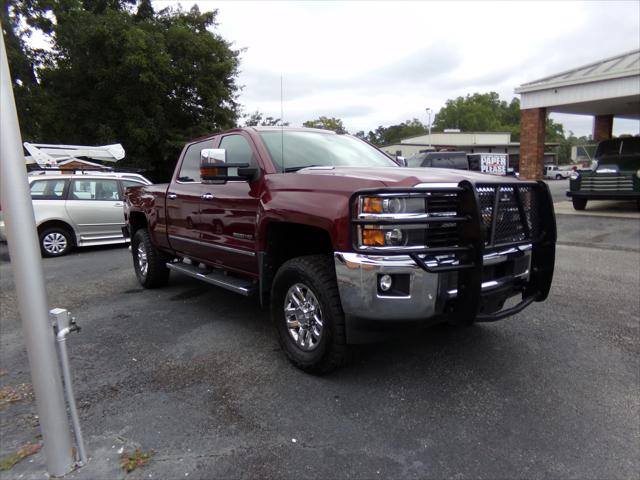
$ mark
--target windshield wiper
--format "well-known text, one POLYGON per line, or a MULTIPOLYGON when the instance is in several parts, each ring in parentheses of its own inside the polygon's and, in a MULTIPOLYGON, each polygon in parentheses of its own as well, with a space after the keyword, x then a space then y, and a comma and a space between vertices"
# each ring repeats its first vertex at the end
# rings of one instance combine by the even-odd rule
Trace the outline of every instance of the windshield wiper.
POLYGON ((321 165, 313 164, 312 165, 296 166, 292 167, 288 167, 284 169, 284 172, 287 173, 292 172, 296 172, 299 170, 304 169, 302 168, 317 167, 321 165))

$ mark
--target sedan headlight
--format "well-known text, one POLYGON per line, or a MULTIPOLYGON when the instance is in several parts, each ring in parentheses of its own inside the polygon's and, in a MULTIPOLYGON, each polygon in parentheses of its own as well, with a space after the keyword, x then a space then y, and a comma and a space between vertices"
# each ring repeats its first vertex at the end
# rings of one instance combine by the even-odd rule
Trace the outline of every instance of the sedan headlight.
POLYGON ((577 172, 572 172, 570 175, 570 180, 578 180, 580 177, 579 173, 577 172))

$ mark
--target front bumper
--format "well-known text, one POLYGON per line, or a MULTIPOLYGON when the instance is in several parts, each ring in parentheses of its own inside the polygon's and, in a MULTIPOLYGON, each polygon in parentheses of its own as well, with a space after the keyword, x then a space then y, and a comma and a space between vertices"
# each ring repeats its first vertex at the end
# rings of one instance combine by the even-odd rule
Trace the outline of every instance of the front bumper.
POLYGON ((555 255, 556 227, 552 200, 548 187, 543 182, 489 183, 472 184, 464 180, 456 187, 430 187, 407 191, 400 189, 356 192, 352 199, 352 238, 353 252, 335 254, 335 267, 343 309, 347 316, 347 335, 351 324, 399 324, 404 320, 427 324, 447 320, 458 325, 495 321, 517 313, 533 302, 546 300, 552 283, 555 255), (361 195, 412 196, 427 199, 425 205, 427 215, 418 219, 392 219, 386 223, 426 225, 426 245, 403 247, 363 246, 360 240, 360 225, 375 222, 384 224, 385 219, 363 218, 357 211, 357 200, 361 195), (392 284, 399 280, 400 288, 383 293, 379 277, 386 274, 392 277, 392 284), (515 305, 504 309, 506 299, 519 294, 522 299, 515 305), (447 200, 447 213, 437 214, 442 200, 447 200), (443 232, 432 225, 457 225, 443 232), (456 194, 455 212, 450 214, 452 194, 456 194), (429 244, 429 235, 442 242, 429 244))
MULTIPOLYGON (((418 320, 425 321, 447 313, 447 308, 458 297, 457 280, 458 273, 454 271, 431 273, 420 267, 410 256, 375 256, 346 252, 336 252, 334 256, 338 286, 344 311, 346 315, 372 320, 418 320), (379 280, 382 275, 389 275, 393 278, 400 278, 404 275, 408 280, 407 289, 403 292, 384 293, 379 287, 379 280)), ((483 267, 487 274, 481 283, 481 294, 487 298, 498 296, 502 301, 521 292, 523 286, 529 281, 531 266, 531 245, 522 245, 483 255, 483 267), (510 269, 502 269, 503 274, 496 273, 502 271, 496 266, 511 262, 510 269)))

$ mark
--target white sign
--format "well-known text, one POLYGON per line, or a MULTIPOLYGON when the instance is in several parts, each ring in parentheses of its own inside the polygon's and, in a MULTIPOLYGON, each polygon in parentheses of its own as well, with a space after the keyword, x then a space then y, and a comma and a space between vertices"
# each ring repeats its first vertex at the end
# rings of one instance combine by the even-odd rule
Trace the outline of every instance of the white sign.
POLYGON ((499 175, 506 175, 507 171, 508 155, 506 154, 495 154, 489 153, 487 154, 482 154, 480 160, 481 172, 490 174, 499 175))

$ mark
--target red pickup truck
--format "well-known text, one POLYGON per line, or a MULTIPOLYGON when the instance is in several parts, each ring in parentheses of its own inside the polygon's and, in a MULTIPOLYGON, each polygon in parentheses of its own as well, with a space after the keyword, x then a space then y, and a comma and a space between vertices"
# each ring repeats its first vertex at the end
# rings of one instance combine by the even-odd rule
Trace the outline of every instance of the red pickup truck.
POLYGON ((428 325, 445 321, 459 325, 498 320, 517 313, 535 301, 546 300, 552 280, 555 254, 556 228, 552 199, 545 184, 456 170, 400 167, 374 146, 354 137, 315 129, 255 127, 236 129, 196 140, 184 148, 170 183, 129 188, 125 200, 125 235, 131 237, 133 263, 138 280, 146 289, 165 285, 172 270, 247 296, 255 294, 263 305, 268 305, 284 351, 294 364, 305 371, 323 373, 344 364, 349 344, 374 340, 406 325, 428 325))

